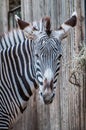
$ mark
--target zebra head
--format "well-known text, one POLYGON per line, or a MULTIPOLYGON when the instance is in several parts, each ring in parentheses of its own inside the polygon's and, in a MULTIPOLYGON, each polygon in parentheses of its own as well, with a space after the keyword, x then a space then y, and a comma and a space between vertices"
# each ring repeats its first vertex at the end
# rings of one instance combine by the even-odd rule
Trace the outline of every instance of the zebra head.
POLYGON ((34 65, 36 78, 38 85, 39 86, 41 95, 45 104, 48 104, 52 102, 55 96, 55 91, 56 87, 57 77, 59 73, 60 65, 60 60, 62 55, 61 48, 61 40, 67 36, 67 32, 71 29, 70 28, 75 26, 77 21, 77 16, 76 12, 74 12, 71 17, 71 18, 67 20, 67 21, 62 24, 58 30, 51 30, 51 26, 50 19, 49 17, 42 18, 41 20, 37 22, 33 22, 33 24, 27 23, 21 20, 20 19, 20 18, 16 16, 16 21, 17 19, 18 24, 22 30, 23 30, 26 37, 27 38, 32 40, 34 42, 30 43, 33 44, 33 51, 34 65))

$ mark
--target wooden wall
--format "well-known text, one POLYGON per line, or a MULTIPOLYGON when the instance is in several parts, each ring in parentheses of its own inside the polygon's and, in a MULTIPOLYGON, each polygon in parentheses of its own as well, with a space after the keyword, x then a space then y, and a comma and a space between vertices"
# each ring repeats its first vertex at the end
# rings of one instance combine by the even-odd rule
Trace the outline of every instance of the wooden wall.
POLYGON ((54 102, 50 105, 48 106, 41 103, 41 100, 38 91, 38 89, 31 98, 28 103, 28 106, 22 117, 17 123, 14 127, 13 130, 64 130, 86 130, 86 76, 85 71, 86 73, 86 68, 83 69, 84 75, 82 73, 78 76, 78 80, 81 87, 76 86, 72 84, 69 82, 69 78, 71 73, 71 69, 73 68, 73 63, 70 61, 72 61, 74 56, 78 53, 82 45, 85 41, 84 38, 85 34, 84 13, 84 0, 21 0, 22 6, 22 17, 27 21, 39 20, 42 17, 47 15, 51 17, 52 25, 52 27, 56 29, 62 23, 68 18, 69 18, 73 11, 76 10, 78 14, 78 21, 77 25, 75 29, 70 31, 68 38, 62 41, 63 54, 62 61, 62 65, 60 73, 57 84, 57 88, 56 95, 54 102))
POLYGON ((7 32, 8 28, 8 14, 7 13, 9 9, 9 4, 8 0, 0 0, 0 34, 4 33, 2 32, 7 32))

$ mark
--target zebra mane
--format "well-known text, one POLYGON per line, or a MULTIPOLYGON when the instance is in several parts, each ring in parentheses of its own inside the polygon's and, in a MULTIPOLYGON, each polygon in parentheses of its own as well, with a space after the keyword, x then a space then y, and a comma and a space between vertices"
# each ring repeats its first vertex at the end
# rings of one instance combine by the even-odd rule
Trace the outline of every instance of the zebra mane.
POLYGON ((43 18, 44 26, 45 26, 45 30, 48 36, 49 35, 51 34, 51 24, 50 17, 47 16, 43 18))
POLYGON ((14 29, 10 31, 8 31, 8 32, 1 35, 0 38, 0 50, 3 50, 10 47, 20 43, 24 41, 25 38, 22 30, 18 29, 14 29))

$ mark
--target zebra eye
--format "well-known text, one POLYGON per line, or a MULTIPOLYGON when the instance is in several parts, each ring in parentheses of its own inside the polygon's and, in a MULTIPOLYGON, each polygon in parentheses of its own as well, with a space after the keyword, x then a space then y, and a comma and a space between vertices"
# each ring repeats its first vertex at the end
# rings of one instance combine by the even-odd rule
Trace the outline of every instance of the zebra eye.
POLYGON ((62 55, 60 54, 58 57, 59 61, 62 55))
POLYGON ((37 54, 34 55, 38 58, 39 58, 39 55, 37 54))

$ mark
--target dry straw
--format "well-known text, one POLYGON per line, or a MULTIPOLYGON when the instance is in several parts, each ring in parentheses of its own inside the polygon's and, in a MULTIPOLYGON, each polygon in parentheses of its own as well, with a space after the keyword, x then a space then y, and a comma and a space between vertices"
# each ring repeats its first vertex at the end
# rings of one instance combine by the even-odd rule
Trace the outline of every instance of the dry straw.
POLYGON ((75 58, 74 56, 73 64, 75 65, 73 69, 72 68, 71 73, 69 78, 69 82, 75 85, 80 87, 80 85, 79 81, 81 73, 83 75, 85 75, 86 72, 83 71, 83 68, 86 68, 86 45, 84 45, 79 53, 75 58))

